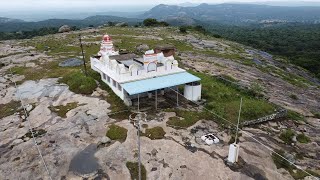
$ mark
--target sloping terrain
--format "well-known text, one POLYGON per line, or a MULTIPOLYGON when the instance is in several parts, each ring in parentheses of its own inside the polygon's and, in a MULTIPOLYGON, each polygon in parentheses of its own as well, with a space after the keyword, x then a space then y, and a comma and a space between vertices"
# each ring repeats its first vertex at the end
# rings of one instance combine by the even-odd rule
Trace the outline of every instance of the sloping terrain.
POLYGON ((49 175, 54 179, 129 179, 137 175, 135 163, 137 159, 137 136, 135 127, 128 119, 130 112, 136 109, 135 105, 129 109, 104 85, 99 82, 100 76, 89 70, 89 76, 94 78, 100 85, 88 94, 75 94, 72 88, 61 82, 61 77, 68 77, 74 73, 82 74, 82 67, 59 67, 58 63, 69 58, 81 58, 78 35, 82 35, 86 60, 98 51, 102 35, 108 32, 117 48, 124 52, 143 53, 136 47, 142 44, 151 48, 158 44, 171 44, 176 46, 177 50, 176 56, 181 66, 200 77, 203 86, 202 101, 200 105, 188 102, 181 97, 179 108, 175 105, 174 93, 168 93, 164 96, 159 96, 159 110, 154 110, 154 99, 141 99, 141 107, 148 115, 147 122, 142 122, 141 153, 141 161, 145 170, 144 175, 147 179, 287 179, 315 178, 285 162, 269 149, 275 150, 295 164, 314 176, 319 176, 320 124, 319 114, 320 106, 319 80, 315 79, 306 71, 270 54, 236 43, 203 35, 193 30, 184 35, 176 28, 142 28, 112 27, 44 36, 23 40, 1 41, 0 46, 0 157, 0 179, 49 179, 49 175), (240 151, 240 162, 235 166, 229 166, 224 162, 228 154, 229 143, 234 142, 234 125, 239 107, 240 97, 244 97, 244 103, 241 121, 251 120, 271 114, 282 108, 290 110, 286 118, 249 127, 242 127, 239 137, 240 151), (204 144, 200 137, 207 133, 213 133, 220 139, 220 143, 210 146, 204 144), (29 127, 30 122, 35 138, 48 170, 44 166, 33 140, 29 127), (20 98, 26 108, 27 117, 20 103, 20 98))

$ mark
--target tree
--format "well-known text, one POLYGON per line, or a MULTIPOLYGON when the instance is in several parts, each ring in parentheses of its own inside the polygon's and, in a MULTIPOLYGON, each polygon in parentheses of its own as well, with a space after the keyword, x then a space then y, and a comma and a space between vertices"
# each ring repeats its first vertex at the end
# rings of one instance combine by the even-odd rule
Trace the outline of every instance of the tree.
POLYGON ((187 33, 187 27, 185 26, 181 26, 179 29, 181 33, 187 33))
POLYGON ((158 25, 158 21, 157 20, 152 18, 147 18, 149 19, 145 19, 143 22, 144 26, 149 26, 147 27, 152 26, 157 26, 158 25))

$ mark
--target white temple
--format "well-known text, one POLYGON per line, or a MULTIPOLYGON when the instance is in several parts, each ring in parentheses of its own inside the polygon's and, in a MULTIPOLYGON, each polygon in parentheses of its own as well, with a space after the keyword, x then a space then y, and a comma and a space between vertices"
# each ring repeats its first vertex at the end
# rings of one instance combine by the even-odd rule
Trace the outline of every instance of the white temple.
MULTIPOLYGON (((193 75, 178 67, 178 62, 173 56, 165 57, 162 52, 157 54, 152 50, 146 51, 142 58, 137 57, 131 54, 119 55, 119 52, 114 49, 110 35, 104 35, 98 55, 90 58, 92 69, 100 73, 103 81, 128 105, 132 105, 132 99, 139 97, 145 96, 151 93, 157 94, 158 91, 165 92, 170 92, 169 90, 175 89, 180 85, 185 85, 184 95, 188 100, 197 101, 201 99, 201 84, 199 83, 200 79, 193 75)), ((175 91, 171 91, 172 94, 175 91)))

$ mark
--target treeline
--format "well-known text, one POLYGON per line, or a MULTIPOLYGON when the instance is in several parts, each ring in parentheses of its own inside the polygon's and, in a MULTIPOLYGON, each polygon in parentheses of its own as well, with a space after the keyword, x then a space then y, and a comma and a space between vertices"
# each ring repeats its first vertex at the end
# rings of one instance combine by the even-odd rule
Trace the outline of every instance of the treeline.
POLYGON ((30 31, 26 31, 12 32, 0 32, 0 40, 20 39, 26 39, 31 38, 37 36, 42 36, 50 34, 54 34, 57 33, 59 28, 55 27, 44 27, 46 28, 42 28, 30 31))
POLYGON ((269 52, 273 54, 288 58, 288 60, 292 63, 302 67, 310 71, 320 78, 320 24, 311 24, 293 23, 291 24, 286 24, 266 27, 256 26, 230 26, 218 24, 206 25, 209 31, 214 34, 218 34, 224 38, 234 41, 259 49, 269 52))

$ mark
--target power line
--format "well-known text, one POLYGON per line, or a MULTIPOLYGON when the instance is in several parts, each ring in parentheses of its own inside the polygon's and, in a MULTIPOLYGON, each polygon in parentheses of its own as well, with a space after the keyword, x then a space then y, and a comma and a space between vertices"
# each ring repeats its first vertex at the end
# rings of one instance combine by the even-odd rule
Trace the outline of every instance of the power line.
MULTIPOLYGON (((301 170, 310 176, 314 177, 318 179, 320 179, 314 176, 310 173, 300 167, 301 166, 296 165, 292 162, 281 155, 275 151, 271 148, 264 144, 260 141, 245 131, 239 128, 240 132, 241 131, 248 136, 258 143, 266 148, 273 153, 277 155, 288 162, 292 165, 296 167, 296 168, 301 170)), ((237 127, 237 125, 221 116, 210 110, 205 107, 202 107, 206 110, 215 116, 231 124, 232 125, 237 127)), ((169 88, 172 90, 182 96, 186 99, 183 95, 177 91, 172 88, 169 88)), ((187 99, 189 101, 190 101, 195 104, 198 105, 196 102, 187 99)))
MULTIPOLYGON (((36 139, 34 135, 33 129, 31 125, 29 118, 28 120, 28 115, 25 107, 22 100, 21 95, 19 92, 18 95, 21 105, 23 108, 26 119, 28 123, 29 129, 31 133, 32 137, 33 140, 39 154, 41 158, 43 164, 48 175, 50 180, 52 180, 51 176, 45 161, 38 145, 36 139)), ((18 90, 17 87, 16 82, 12 80, 10 81, 14 83, 16 89, 18 90)), ((13 74, 10 66, 10 72, 13 77, 13 74)))

